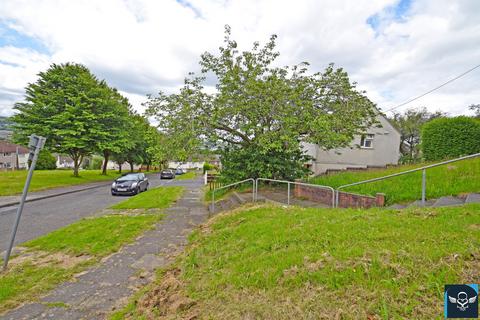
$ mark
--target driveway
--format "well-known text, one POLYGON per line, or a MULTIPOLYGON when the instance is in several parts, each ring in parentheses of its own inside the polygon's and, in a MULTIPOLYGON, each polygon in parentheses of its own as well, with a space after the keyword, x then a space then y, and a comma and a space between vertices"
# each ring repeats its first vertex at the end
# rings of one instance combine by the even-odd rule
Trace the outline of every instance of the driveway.
MULTIPOLYGON (((95 213, 127 198, 120 196, 113 197, 110 193, 110 187, 109 185, 83 191, 51 198, 25 203, 23 212, 19 227, 17 232, 15 244, 19 244, 26 241, 33 239, 74 222, 85 217, 94 215, 95 213)), ((6 250, 13 225, 17 206, 0 208, 0 252, 6 250)), ((188 180, 160 180, 157 175, 149 175, 150 187, 154 187, 164 185, 186 185, 188 180)))

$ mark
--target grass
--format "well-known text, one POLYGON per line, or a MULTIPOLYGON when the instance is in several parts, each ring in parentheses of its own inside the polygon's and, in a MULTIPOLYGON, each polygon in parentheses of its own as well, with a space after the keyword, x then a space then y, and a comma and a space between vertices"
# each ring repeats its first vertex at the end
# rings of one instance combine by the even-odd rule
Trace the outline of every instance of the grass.
MULTIPOLYGON (((449 195, 458 195, 463 193, 476 192, 480 192, 480 158, 477 158, 458 162, 443 166, 428 169, 426 174, 427 178, 426 192, 427 200, 449 195)), ((421 199, 421 191, 422 171, 412 173, 380 181, 352 187, 348 187, 342 190, 368 195, 374 195, 379 192, 386 194, 386 204, 401 203, 421 199)), ((373 170, 353 172, 346 172, 330 175, 320 176, 313 179, 309 182, 336 188, 342 185, 378 177, 423 166, 426 164, 408 165, 379 170, 373 170)))
POLYGON ((98 262, 101 258, 119 250, 125 244, 131 242, 143 232, 153 227, 155 223, 162 219, 163 215, 159 214, 141 214, 137 215, 110 215, 94 218, 84 219, 46 235, 22 244, 26 249, 30 257, 17 263, 16 259, 21 259, 21 255, 11 261, 9 270, 5 273, 0 274, 0 313, 15 307, 24 302, 34 300, 40 295, 50 290, 59 284, 72 278, 77 273, 98 262))
POLYGON ((189 171, 186 173, 181 175, 177 175, 175 179, 178 180, 183 180, 194 179, 197 175, 198 174, 194 171, 189 171))
POLYGON ((443 286, 449 283, 477 283, 480 264, 480 204, 457 207, 433 208, 415 208, 399 211, 380 209, 359 210, 305 209, 294 207, 285 208, 266 206, 253 207, 217 217, 208 226, 192 234, 186 254, 180 258, 175 267, 181 271, 178 277, 183 289, 174 295, 183 295, 196 302, 187 310, 178 309, 175 314, 163 314, 158 310, 162 306, 148 301, 161 291, 162 276, 150 289, 150 294, 138 299, 134 309, 130 304, 128 316, 134 319, 144 317, 148 312, 174 318, 194 314, 201 319, 404 319, 443 319, 443 286))
POLYGON ((180 197, 183 192, 184 188, 182 187, 177 186, 173 187, 158 187, 137 195, 114 205, 110 208, 117 209, 133 209, 164 208, 168 207, 175 201, 180 197))
POLYGON ((86 255, 98 257, 102 257, 118 250, 123 244, 131 242, 142 232, 151 227, 162 218, 162 215, 156 214, 143 214, 141 215, 111 215, 90 219, 85 219, 63 228, 59 229, 39 238, 26 242, 22 246, 34 249, 50 252, 61 252, 66 254, 75 256, 86 255))
MULTIPOLYGON (((107 175, 101 175, 101 170, 84 170, 80 171, 80 177, 73 177, 73 170, 39 170, 34 172, 29 191, 39 191, 52 188, 59 187, 69 186, 101 181, 111 181, 118 177, 118 173, 111 171, 107 172, 107 175)), ((8 186, 8 188, 0 188, 0 196, 14 195, 22 192, 27 174, 27 170, 23 170, 19 171, 0 172, 0 185, 4 186, 8 186)))
MULTIPOLYGON (((101 258, 118 251, 122 246, 133 241, 146 230, 153 228, 156 223, 162 219, 163 215, 157 212, 148 214, 136 211, 134 213, 114 214, 93 218, 84 219, 21 245, 26 248, 26 253, 20 255, 10 261, 10 269, 5 273, 0 274, 0 313, 4 312, 15 307, 24 302, 35 300, 42 294, 50 290, 59 284, 72 278, 75 274, 100 261, 101 258)), ((166 187, 151 190, 131 198, 121 203, 118 209, 167 208, 183 193, 183 187, 166 187)))

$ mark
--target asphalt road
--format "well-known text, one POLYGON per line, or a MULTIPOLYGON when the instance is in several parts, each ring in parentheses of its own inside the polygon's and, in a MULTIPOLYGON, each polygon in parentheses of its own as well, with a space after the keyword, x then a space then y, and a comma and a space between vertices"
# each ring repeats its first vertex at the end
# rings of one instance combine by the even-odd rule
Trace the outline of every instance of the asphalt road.
MULTIPOLYGON (((110 193, 110 186, 102 186, 102 187, 65 195, 37 201, 25 203, 23 212, 19 227, 17 232, 15 245, 38 237, 52 231, 72 223, 82 218, 94 215, 95 213, 127 198, 124 196, 112 196, 110 193)), ((6 250, 13 226, 16 214, 17 206, 0 208, 0 252, 6 250)), ((160 180, 157 175, 149 175, 150 188, 162 185, 184 185, 186 180, 160 180)))

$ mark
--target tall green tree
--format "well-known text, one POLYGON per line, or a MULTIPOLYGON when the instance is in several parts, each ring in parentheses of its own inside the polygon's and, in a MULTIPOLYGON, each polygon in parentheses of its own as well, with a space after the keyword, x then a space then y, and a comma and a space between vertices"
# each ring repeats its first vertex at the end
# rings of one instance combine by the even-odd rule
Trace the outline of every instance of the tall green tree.
POLYGON ((420 143, 421 131, 424 124, 436 118, 445 117, 445 113, 438 111, 431 113, 425 107, 417 109, 409 109, 402 113, 394 113, 392 121, 399 130, 401 134, 400 152, 402 153, 402 158, 404 162, 414 162, 420 159, 420 143))
POLYGON ((135 164, 143 164, 147 157, 146 151, 147 149, 146 131, 149 125, 148 120, 144 117, 138 114, 134 114, 130 116, 131 127, 129 133, 129 138, 131 143, 128 148, 123 151, 125 157, 125 161, 130 165, 130 171, 133 172, 135 164))
POLYGON ((25 101, 16 104, 15 109, 19 112, 13 117, 14 125, 14 136, 17 141, 25 143, 31 133, 47 137, 46 147, 52 151, 68 155, 74 160, 74 175, 78 176, 79 167, 84 157, 89 155, 97 149, 97 139, 105 135, 105 127, 101 125, 100 118, 97 107, 101 105, 104 97, 104 92, 99 86, 98 79, 83 65, 71 63, 64 64, 53 64, 47 71, 39 73, 37 81, 28 85, 26 89, 25 101))
POLYGON ((149 115, 156 115, 161 130, 169 132, 169 136, 180 136, 184 142, 182 147, 201 147, 204 141, 215 146, 223 155, 223 159, 233 159, 225 164, 223 173, 230 179, 258 176, 293 179, 303 172, 303 164, 307 159, 302 151, 302 142, 318 143, 325 150, 349 145, 355 135, 363 132, 375 122, 376 110, 373 103, 349 79, 346 71, 331 64, 322 72, 310 73, 306 62, 289 67, 277 67, 275 61, 280 54, 276 51, 276 36, 272 36, 266 45, 262 47, 256 41, 251 51, 239 52, 235 41, 231 39, 231 29, 226 26, 224 46, 220 48, 219 54, 204 53, 201 57, 202 76, 190 74, 179 93, 168 95, 161 93, 147 102, 149 115), (215 80, 216 93, 210 93, 203 88, 207 77, 215 80), (269 165, 275 165, 275 170, 269 170, 269 165))
POLYGON ((101 133, 97 138, 97 151, 103 155, 104 159, 102 167, 102 174, 106 176, 107 170, 107 166, 110 156, 114 153, 120 153, 124 150, 129 148, 132 144, 130 137, 130 131, 132 127, 131 120, 131 107, 127 99, 120 94, 116 89, 110 88, 103 80, 100 84, 100 89, 103 93, 103 97, 101 102, 97 107, 96 111, 98 115, 98 121, 102 128, 101 133))

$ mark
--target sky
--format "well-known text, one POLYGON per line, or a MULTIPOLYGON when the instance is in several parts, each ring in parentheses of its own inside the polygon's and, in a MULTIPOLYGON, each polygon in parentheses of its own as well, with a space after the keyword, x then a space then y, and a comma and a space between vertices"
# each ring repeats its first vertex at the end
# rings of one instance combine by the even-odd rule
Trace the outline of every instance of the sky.
MULTIPOLYGON (((146 95, 159 92, 174 93, 181 87, 188 72, 199 71, 199 56, 206 51, 216 53, 223 40, 224 26, 229 24, 241 50, 249 50, 254 41, 266 42, 271 34, 278 35, 279 65, 291 65, 306 61, 311 64, 311 72, 322 71, 331 62, 347 71, 351 78, 380 109, 385 111, 433 88, 475 66, 480 64, 480 0, 299 0, 293 1, 271 0, 0 0, 0 116, 12 116, 14 103, 22 100, 26 86, 36 80, 38 72, 45 71, 53 63, 76 62, 86 65, 98 78, 104 79, 128 98, 136 110, 142 113, 146 95)), ((468 105, 480 103, 480 67, 456 81, 422 98, 395 110, 401 112, 409 108, 425 107, 431 112, 439 110, 453 115, 469 114, 468 105)))

